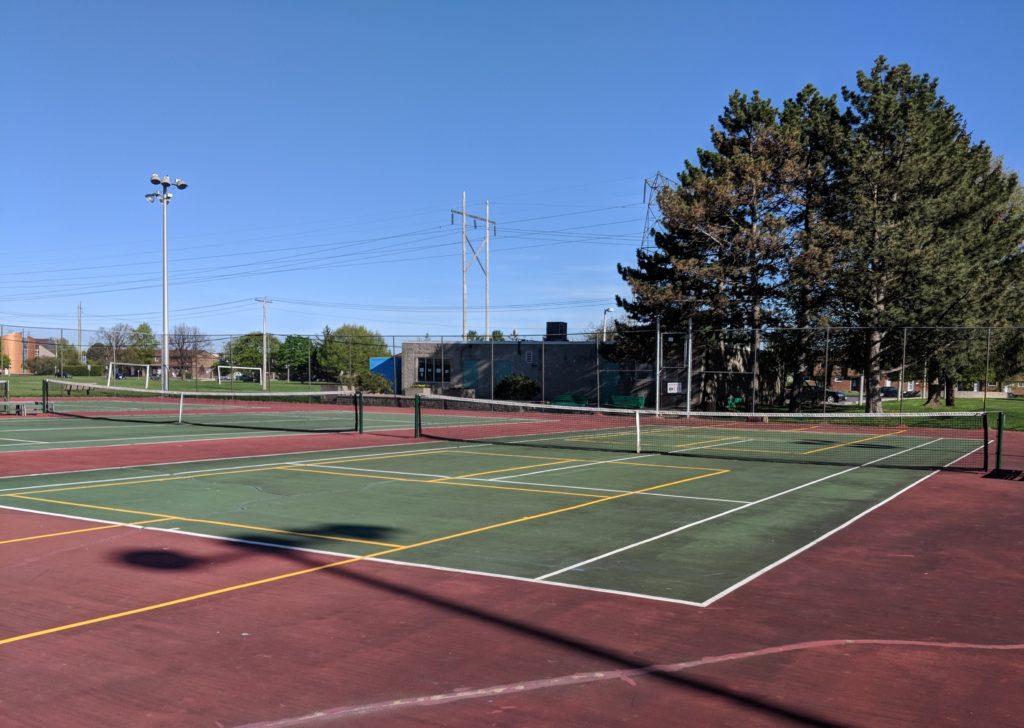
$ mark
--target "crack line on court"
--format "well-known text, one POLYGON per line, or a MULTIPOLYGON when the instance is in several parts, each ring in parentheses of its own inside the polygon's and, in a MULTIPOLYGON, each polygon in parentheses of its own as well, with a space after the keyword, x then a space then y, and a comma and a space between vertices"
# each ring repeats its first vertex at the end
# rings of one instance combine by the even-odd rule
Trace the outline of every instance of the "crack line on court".
POLYGON ((468 700, 481 699, 570 686, 650 676, 660 673, 676 673, 706 666, 754 659, 795 652, 821 650, 833 648, 878 647, 916 648, 938 650, 984 651, 1008 652, 1024 650, 1024 644, 999 644, 887 639, 831 639, 793 643, 740 652, 729 653, 669 664, 655 664, 639 668, 593 671, 484 687, 459 689, 444 693, 393 699, 359 705, 352 705, 321 709, 306 715, 245 724, 239 728, 284 728, 385 712, 408 708, 433 706, 468 700))

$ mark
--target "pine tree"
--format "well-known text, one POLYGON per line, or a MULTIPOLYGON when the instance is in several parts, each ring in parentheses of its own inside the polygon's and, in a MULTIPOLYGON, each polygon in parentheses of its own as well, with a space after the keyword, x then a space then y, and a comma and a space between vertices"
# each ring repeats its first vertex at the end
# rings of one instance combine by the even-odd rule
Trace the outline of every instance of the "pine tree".
MULTIPOLYGON (((757 391, 758 368, 756 360, 761 328, 776 321, 780 302, 777 286, 787 254, 787 225, 785 212, 792 142, 779 126, 779 111, 756 91, 749 97, 737 91, 732 94, 712 133, 712 150, 697 150, 698 165, 687 161, 676 188, 665 188, 659 195, 662 231, 654 231, 655 250, 638 250, 636 267, 619 266, 619 272, 632 288, 633 300, 619 298, 617 302, 640 327, 651 329, 659 316, 663 327, 682 329, 689 317, 698 328, 745 328, 754 332, 753 341, 742 351, 730 351, 723 337, 710 367, 719 370, 736 367, 736 359, 745 360, 752 390, 757 391)), ((707 378, 702 397, 705 406, 721 405, 730 393, 707 378)))
MULTIPOLYGON (((984 303, 992 264, 1007 254, 1006 243, 1020 233, 1019 221, 995 222, 1016 187, 1016 180, 993 163, 991 152, 985 144, 973 144, 961 114, 937 92, 937 81, 926 75, 914 75, 907 65, 892 66, 879 57, 870 73, 858 73, 856 89, 842 89, 849 108, 850 137, 838 187, 849 237, 835 258, 837 293, 851 324, 863 327, 863 366, 867 383, 869 411, 881 411, 879 387, 882 370, 896 359, 899 326, 970 326, 979 323, 985 312, 984 303)), ((956 376, 961 358, 957 352, 957 333, 921 339, 933 364, 929 370, 949 382, 956 376)))

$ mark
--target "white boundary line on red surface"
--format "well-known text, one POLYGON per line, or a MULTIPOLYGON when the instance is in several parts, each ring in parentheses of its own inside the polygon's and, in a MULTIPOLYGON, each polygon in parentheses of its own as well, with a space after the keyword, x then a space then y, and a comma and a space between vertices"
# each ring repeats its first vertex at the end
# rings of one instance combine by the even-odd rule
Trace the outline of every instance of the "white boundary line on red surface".
MULTIPOLYGON (((936 469, 850 519, 839 526, 824 534, 787 555, 764 567, 753 574, 734 584, 703 602, 700 606, 709 606, 718 600, 809 549, 849 526, 858 520, 891 501, 941 471, 941 469, 936 469)), ((949 467, 968 456, 987 446, 987 443, 963 455, 956 458, 944 467, 949 467)))

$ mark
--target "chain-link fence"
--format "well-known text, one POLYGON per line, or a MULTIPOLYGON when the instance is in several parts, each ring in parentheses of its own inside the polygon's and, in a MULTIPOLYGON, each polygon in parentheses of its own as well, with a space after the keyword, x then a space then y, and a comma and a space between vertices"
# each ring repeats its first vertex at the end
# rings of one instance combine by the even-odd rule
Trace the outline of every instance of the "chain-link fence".
MULTIPOLYGON (((176 388, 228 387, 277 389, 324 382, 396 396, 430 392, 482 398, 515 398, 558 403, 680 410, 735 410, 747 412, 793 409, 811 410, 865 404, 869 396, 901 402, 928 397, 937 402, 957 397, 1000 397, 1024 392, 1024 327, 902 327, 878 330, 848 327, 717 329, 689 326, 684 329, 525 336, 496 340, 465 340, 460 336, 413 336, 351 333, 347 327, 305 335, 261 334, 219 335, 180 325, 169 337, 170 376, 176 388)), ((143 386, 148 367, 151 386, 160 381, 161 341, 149 327, 121 325, 95 330, 32 327, 0 323, 4 374, 115 378, 124 385, 143 386)))

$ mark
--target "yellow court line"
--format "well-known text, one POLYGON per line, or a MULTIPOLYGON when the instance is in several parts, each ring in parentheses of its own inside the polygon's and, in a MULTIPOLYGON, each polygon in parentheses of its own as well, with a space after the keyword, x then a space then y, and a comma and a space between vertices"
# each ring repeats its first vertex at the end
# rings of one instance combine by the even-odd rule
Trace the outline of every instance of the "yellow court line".
MULTIPOLYGON (((309 465, 328 465, 344 463, 363 462, 371 460, 407 458, 408 457, 421 457, 425 455, 436 453, 449 453, 454 451, 438 448, 426 449, 416 452, 392 454, 378 454, 362 456, 356 456, 342 457, 330 459, 320 459, 309 461, 309 465)), ((303 465, 306 463, 284 463, 283 465, 290 466, 303 465)))
POLYGON ((800 453, 802 455, 812 454, 825 451, 857 444, 885 437, 895 436, 907 432, 906 428, 894 432, 881 434, 861 439, 807 451, 800 453))
POLYGON ((38 489, 15 493, 0 493, 0 497, 18 497, 22 495, 30 495, 42 493, 56 493, 80 490, 158 483, 221 475, 247 474, 257 472, 264 472, 276 469, 283 469, 283 464, 268 465, 227 471, 219 470, 181 474, 182 475, 154 477, 141 479, 110 481, 84 485, 52 488, 42 486, 38 489))
POLYGON ((675 485, 730 472, 726 470, 720 470, 631 492, 608 496, 589 502, 494 524, 361 556, 348 558, 309 568, 230 586, 138 608, 115 613, 1 639, 0 646, 37 637, 136 615, 265 584, 384 556, 511 525, 562 513, 675 485))
POLYGON ((661 468, 670 469, 692 470, 717 473, 724 472, 729 472, 718 468, 710 468, 690 466, 674 465, 637 462, 629 460, 611 460, 609 461, 592 461, 598 464, 615 465, 634 467, 661 468))
POLYGON ((532 464, 500 469, 495 469, 467 474, 447 476, 430 482, 441 482, 449 480, 456 480, 466 478, 473 478, 502 473, 522 470, 535 469, 541 467, 546 467, 576 462, 577 460, 570 458, 563 458, 561 459, 551 459, 547 462, 542 464, 532 464))
POLYGON ((348 537, 332 536, 238 523, 196 518, 174 515, 154 513, 137 510, 43 498, 31 495, 16 494, 10 494, 9 497, 69 506, 134 515, 138 515, 158 517, 162 520, 175 520, 188 523, 200 523, 210 525, 217 525, 246 530, 304 537, 333 541, 357 543, 374 546, 381 546, 391 548, 399 546, 398 544, 348 537))
MULTIPOLYGON (((520 453, 505 453, 495 452, 491 449, 475 448, 473 449, 459 449, 442 451, 451 454, 490 458, 495 457, 514 458, 518 459, 551 460, 552 456, 529 455, 520 453)), ((586 461, 587 460, 576 458, 571 459, 572 460, 586 461)))
POLYGON ((104 530, 120 528, 130 525, 146 525, 154 523, 165 522, 171 520, 177 520, 172 518, 157 518, 128 523, 108 524, 104 525, 66 531, 49 533, 11 539, 0 541, 0 545, 37 540, 61 536, 104 530))
POLYGON ((783 450, 776 449, 774 450, 749 448, 740 448, 720 447, 716 446, 713 451, 734 452, 759 453, 764 454, 784 455, 805 454, 807 453, 794 453, 783 450))
MULTIPOLYGON (((384 474, 379 475, 362 473, 353 473, 341 470, 329 471, 319 470, 309 467, 303 466, 286 469, 301 472, 308 472, 339 477, 349 477, 402 482, 426 485, 443 485, 528 492, 569 496, 587 498, 594 498, 598 496, 573 492, 567 492, 550 489, 536 489, 523 487, 456 482, 451 482, 448 478, 442 479, 420 480, 384 474)), ((456 479, 469 476, 451 476, 456 479)))

